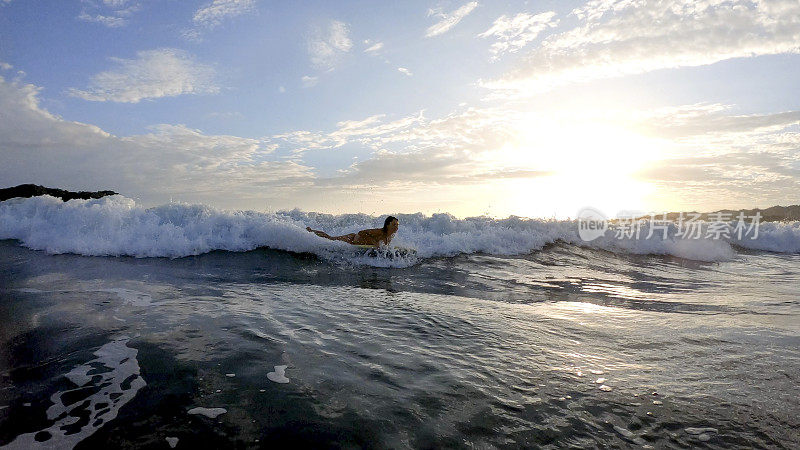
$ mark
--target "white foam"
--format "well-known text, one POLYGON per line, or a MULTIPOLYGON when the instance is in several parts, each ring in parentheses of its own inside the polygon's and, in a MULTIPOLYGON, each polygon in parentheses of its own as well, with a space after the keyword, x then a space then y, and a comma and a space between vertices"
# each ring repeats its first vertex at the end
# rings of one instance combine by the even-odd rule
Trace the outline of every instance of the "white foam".
POLYGON ((685 432, 689 434, 698 435, 706 433, 718 433, 718 430, 716 428, 706 427, 687 427, 689 428, 685 428, 685 432))
MULTIPOLYGON (((201 205, 171 204, 148 208, 136 204, 133 200, 118 195, 89 200, 73 200, 66 202, 47 196, 0 201, 0 239, 18 239, 27 247, 52 253, 72 253, 95 256, 106 255, 125 255, 137 257, 180 257, 205 253, 213 250, 246 251, 261 247, 316 254, 325 259, 376 266, 403 267, 416 263, 420 258, 439 257, 478 252, 496 255, 524 254, 558 241, 620 253, 671 255, 703 261, 717 261, 734 258, 736 253, 731 244, 752 249, 785 252, 800 252, 800 223, 761 223, 758 239, 678 239, 672 226, 666 241, 657 233, 649 239, 617 239, 611 230, 596 240, 586 243, 578 237, 576 221, 527 219, 513 216, 505 219, 482 217, 459 219, 447 214, 398 214, 400 228, 392 244, 417 250, 415 254, 371 257, 343 242, 326 240, 306 231, 305 226, 324 230, 332 235, 352 233, 362 229, 379 227, 382 218, 359 214, 328 215, 296 210, 271 213, 248 211, 225 211, 201 205)), ((648 233, 644 226, 642 236, 648 233)))
POLYGON ((215 408, 195 407, 188 411, 189 414, 198 415, 202 415, 209 418, 214 419, 223 414, 227 413, 227 410, 223 408, 215 408))
POLYGON ((285 371, 288 365, 275 365, 274 368, 275 370, 267 374, 268 379, 274 382, 279 383, 285 384, 291 382, 285 375, 285 371))
POLYGON ((800 253, 800 222, 792 222, 788 223, 780 222, 768 222, 760 224, 757 239, 751 239, 752 233, 748 236, 742 236, 742 239, 732 238, 731 242, 739 246, 755 250, 763 250, 782 253, 800 253))
POLYGON ((644 445, 647 443, 640 437, 639 437, 631 431, 625 428, 615 425, 613 425, 614 430, 626 439, 639 445, 644 445))
POLYGON ((587 244, 577 240, 567 241, 571 243, 610 251, 616 253, 641 254, 671 255, 687 259, 702 261, 723 261, 733 259, 736 254, 728 241, 721 239, 683 239, 674 237, 674 231, 664 240, 662 235, 655 234, 647 239, 648 230, 645 226, 639 238, 619 238, 610 230, 603 236, 587 244))
POLYGON ((236 376, 234 373, 228 373, 227 372, 226 377, 232 378, 236 376))
POLYGON ((175 448, 177 445, 179 441, 179 438, 175 437, 166 437, 165 439, 170 447, 171 448, 175 448))
POLYGON ((635 436, 634 433, 627 429, 619 426, 614 425, 616 426, 612 427, 620 434, 624 437, 628 438, 632 438, 635 436))
POLYGON ((113 255, 126 255, 138 257, 177 257, 200 254, 215 250, 246 251, 262 246, 300 252, 312 252, 327 248, 346 246, 343 242, 323 241, 290 219, 279 215, 237 211, 223 211, 200 205, 169 204, 151 208, 140 207, 132 200, 118 195, 89 200, 73 200, 65 202, 50 196, 43 196, 0 202, 0 239, 18 239, 28 247, 53 253, 73 253, 92 256, 113 255))
POLYGON ((107 292, 115 294, 122 299, 124 303, 136 306, 143 307, 150 306, 152 302, 152 298, 149 294, 142 292, 128 289, 118 288, 113 288, 109 289, 101 289, 100 292, 107 292))
POLYGON ((76 367, 64 376, 79 387, 54 394, 49 398, 53 404, 46 411, 48 420, 55 422, 49 427, 35 432, 20 435, 13 441, 3 448, 14 449, 52 449, 71 448, 94 433, 105 424, 114 419, 122 406, 129 402, 146 383, 140 375, 140 368, 136 358, 138 351, 127 346, 128 338, 122 337, 104 345, 94 353, 97 358, 76 367), (66 405, 62 399, 63 395, 81 389, 87 386, 95 386, 100 387, 99 391, 81 401, 66 405), (68 426, 74 424, 80 420, 75 410, 80 410, 89 412, 88 423, 72 433, 67 435, 68 426), (41 432, 50 433, 50 439, 39 443, 34 437, 41 432), (93 365, 100 364, 110 370, 106 372, 89 374, 94 369, 93 365), (131 385, 124 389, 125 380, 131 385), (101 408, 98 404, 108 404, 101 408))

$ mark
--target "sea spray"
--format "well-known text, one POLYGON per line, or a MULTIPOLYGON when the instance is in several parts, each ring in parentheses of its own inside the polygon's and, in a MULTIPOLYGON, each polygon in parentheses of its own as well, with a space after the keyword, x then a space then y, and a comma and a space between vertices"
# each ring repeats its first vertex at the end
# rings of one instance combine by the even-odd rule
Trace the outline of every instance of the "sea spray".
POLYGON ((757 239, 677 239, 673 232, 666 240, 657 234, 648 239, 646 230, 636 239, 618 239, 612 230, 592 242, 585 242, 578 236, 576 221, 531 219, 512 216, 504 219, 477 217, 460 219, 448 214, 396 214, 400 221, 400 228, 392 244, 417 250, 413 257, 390 259, 366 256, 364 251, 342 242, 326 240, 307 232, 305 226, 324 230, 332 235, 352 233, 362 229, 379 227, 382 218, 361 214, 324 214, 297 210, 268 213, 249 211, 228 211, 207 206, 173 203, 149 208, 138 205, 131 199, 118 195, 90 200, 73 200, 66 202, 46 196, 0 202, 0 239, 17 239, 26 247, 51 253, 71 253, 92 256, 181 257, 221 250, 240 252, 264 247, 300 253, 312 253, 325 260, 361 265, 388 267, 405 267, 430 257, 450 257, 462 254, 519 255, 542 249, 546 245, 559 242, 611 251, 616 253, 672 255, 683 258, 705 261, 730 260, 738 255, 733 246, 751 249, 793 253, 800 252, 800 226, 796 223, 763 223, 757 239))

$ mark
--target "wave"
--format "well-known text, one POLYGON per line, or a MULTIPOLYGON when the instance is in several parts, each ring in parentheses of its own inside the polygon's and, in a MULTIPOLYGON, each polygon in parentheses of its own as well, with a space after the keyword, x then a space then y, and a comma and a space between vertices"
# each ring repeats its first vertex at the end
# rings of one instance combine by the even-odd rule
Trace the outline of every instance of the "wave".
POLYGON ((380 226, 381 218, 362 214, 325 214, 296 210, 267 213, 252 211, 228 211, 207 206, 175 203, 147 208, 124 196, 116 195, 99 199, 62 201, 50 196, 16 199, 0 202, 0 239, 17 239, 26 247, 51 253, 71 253, 90 256, 181 257, 206 253, 214 250, 247 251, 262 247, 295 252, 313 253, 325 259, 377 266, 405 266, 413 264, 421 258, 448 257, 460 254, 481 253, 496 255, 516 255, 529 253, 559 241, 618 253, 671 255, 700 261, 719 261, 737 257, 736 247, 777 252, 800 253, 800 223, 787 224, 763 223, 757 239, 663 239, 659 237, 632 239, 616 239, 611 231, 589 243, 579 238, 575 221, 530 219, 512 216, 504 219, 477 217, 460 219, 448 214, 398 214, 401 226, 392 244, 417 249, 416 256, 408 258, 377 258, 365 256, 347 244, 323 239, 305 231, 306 225, 333 234, 343 234, 380 226))

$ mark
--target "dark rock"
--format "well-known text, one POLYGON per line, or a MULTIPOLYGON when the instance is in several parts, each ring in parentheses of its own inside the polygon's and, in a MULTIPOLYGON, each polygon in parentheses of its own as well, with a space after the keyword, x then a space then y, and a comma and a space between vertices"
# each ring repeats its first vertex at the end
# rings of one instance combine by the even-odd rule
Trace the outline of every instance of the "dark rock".
POLYGON ((92 192, 88 191, 71 192, 66 190, 50 188, 38 185, 30 184, 25 184, 0 190, 0 201, 4 201, 11 198, 20 197, 26 198, 35 196, 48 195, 60 198, 64 201, 76 199, 96 199, 110 195, 116 195, 117 193, 109 190, 92 192))

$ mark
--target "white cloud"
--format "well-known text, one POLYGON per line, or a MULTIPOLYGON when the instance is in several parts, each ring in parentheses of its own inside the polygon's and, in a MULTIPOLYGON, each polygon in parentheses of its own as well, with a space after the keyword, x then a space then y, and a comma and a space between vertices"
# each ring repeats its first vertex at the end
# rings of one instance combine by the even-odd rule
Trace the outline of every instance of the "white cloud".
MULTIPOLYGON (((417 194, 451 186, 486 190, 494 181, 507 178, 533 178, 548 175, 547 170, 532 163, 547 155, 558 142, 549 139, 538 147, 515 148, 521 131, 530 128, 531 117, 511 108, 470 108, 431 120, 421 113, 390 119, 381 114, 338 122, 332 131, 296 131, 259 139, 225 135, 208 135, 183 124, 155 125, 149 133, 117 137, 93 125, 65 120, 40 107, 38 86, 0 79, 0 179, 9 184, 31 182, 74 189, 113 189, 151 203, 168 200, 170 196, 234 207, 270 204, 328 208, 320 198, 342 197, 342 207, 347 209, 353 189, 368 188, 369 195, 405 186, 417 194), (374 153, 325 179, 315 175, 313 168, 298 162, 309 151, 337 151, 347 146, 360 146, 374 153), (294 160, 281 157, 294 149, 294 160)), ((671 154, 637 173, 639 177, 665 191, 665 195, 705 209, 760 203, 784 203, 800 190, 800 111, 788 111, 765 114, 734 114, 728 105, 698 104, 644 111, 619 111, 613 119, 637 132, 670 142, 671 154)), ((420 203, 410 202, 408 208, 417 208, 420 203)), ((609 116, 607 109, 595 113, 609 116)))
POLYGON ((337 129, 328 133, 300 130, 272 136, 273 141, 282 146, 288 146, 296 154, 301 154, 309 150, 332 149, 351 143, 356 143, 376 149, 380 148, 382 141, 386 136, 390 136, 410 127, 423 120, 421 114, 406 117, 387 123, 381 123, 382 115, 375 115, 362 120, 355 120, 341 121, 337 123, 337 129))
POLYGON ((219 119, 224 120, 241 119, 245 118, 243 114, 237 111, 232 111, 218 112, 214 111, 216 112, 211 112, 204 115, 203 117, 207 119, 219 119))
POLYGON ((428 120, 421 114, 406 117, 387 123, 382 123, 383 115, 372 116, 360 121, 339 122, 337 131, 327 134, 308 134, 303 145, 307 148, 336 148, 349 144, 360 144, 376 150, 371 158, 357 161, 337 177, 316 180, 317 185, 359 188, 382 189, 391 181, 391 186, 431 186, 479 184, 505 178, 532 178, 548 175, 547 171, 524 167, 514 167, 492 161, 487 155, 493 154, 514 138, 517 116, 506 111, 494 109, 470 109, 438 119, 428 120))
POLYGON ((349 27, 342 21, 332 20, 325 29, 317 30, 308 42, 308 50, 312 65, 319 69, 328 70, 332 69, 344 54, 350 51, 353 45, 349 35, 349 27))
POLYGON ((349 120, 337 122, 338 132, 352 132, 358 130, 363 130, 370 125, 378 124, 385 115, 380 114, 378 115, 374 115, 362 120, 349 120))
POLYGON ((499 79, 484 83, 485 87, 510 95, 529 94, 542 92, 564 84, 647 72, 660 69, 705 65, 733 58, 800 52, 800 3, 795 0, 711 0, 698 1, 670 0, 661 1, 594 0, 571 13, 582 22, 575 28, 547 37, 540 46, 531 52, 518 67, 499 79))
MULTIPOLYGON (((365 53, 369 53, 374 54, 378 52, 383 49, 384 45, 382 42, 376 42, 366 49, 364 51, 365 53)), ((367 41, 366 44, 369 44, 369 41, 367 41)))
POLYGON ((429 16, 434 15, 440 18, 439 22, 429 27, 426 31, 425 37, 432 37, 440 35, 448 31, 460 22, 465 17, 469 14, 478 6, 478 2, 474 1, 465 4, 454 11, 448 14, 439 11, 429 10, 428 14, 429 16))
POLYGON ((306 75, 301 77, 301 81, 304 88, 305 86, 306 88, 315 86, 318 82, 318 78, 319 77, 306 75))
POLYGON ((80 20, 102 24, 110 28, 115 28, 125 26, 128 22, 133 13, 141 9, 139 3, 128 0, 104 0, 100 3, 88 0, 83 0, 81 11, 78 17, 80 20))
POLYGON ((0 179, 9 184, 35 183, 72 189, 112 189, 131 197, 139 197, 148 202, 164 202, 174 195, 184 194, 179 198, 204 200, 223 198, 235 204, 241 197, 267 197, 281 194, 280 190, 298 183, 306 183, 313 178, 313 172, 309 167, 290 161, 269 160, 275 146, 262 140, 223 135, 208 135, 184 125, 157 125, 147 134, 120 137, 112 135, 93 125, 65 120, 50 113, 39 105, 39 88, 33 85, 7 81, 0 77, 0 160, 0 179))
POLYGON ((180 34, 185 40, 196 42, 201 42, 205 32, 214 28, 220 25, 225 21, 231 18, 250 13, 255 11, 255 0, 215 0, 206 4, 195 11, 192 17, 193 27, 183 29, 180 34))
POLYGON ((492 179, 538 177, 546 173, 532 168, 513 167, 492 162, 487 156, 504 146, 514 135, 518 115, 496 109, 470 109, 438 119, 432 120, 425 119, 422 112, 386 122, 384 115, 374 115, 364 119, 338 122, 336 130, 327 133, 312 131, 299 131, 273 136, 271 142, 283 148, 293 148, 296 155, 312 151, 330 151, 347 146, 367 147, 375 152, 370 159, 361 160, 339 172, 338 176, 315 180, 317 186, 382 188, 389 181, 400 181, 405 185, 442 185, 486 182, 492 179))
POLYGON ((511 18, 504 15, 495 20, 491 28, 477 36, 485 38, 494 36, 498 41, 492 44, 490 50, 493 55, 493 59, 506 52, 516 52, 535 39, 541 32, 558 24, 558 20, 553 20, 557 13, 551 11, 534 15, 526 13, 520 13, 511 18))
POLYGON ((17 148, 50 148, 62 146, 74 145, 76 149, 82 147, 93 146, 110 136, 104 132, 98 127, 81 123, 64 121, 40 107, 38 95, 41 88, 31 84, 23 84, 16 81, 8 82, 0 75, 0 147, 4 149, 0 156, 5 155, 6 149, 17 148))
POLYGON ((398 71, 410 77, 411 76, 413 76, 413 74, 409 69, 402 67, 398 67, 398 71))
POLYGON ((764 143, 752 148, 712 155, 703 154, 665 159, 645 167, 636 174, 637 178, 652 184, 660 190, 667 192, 682 205, 676 210, 711 210, 721 208, 730 208, 779 205, 789 202, 796 203, 795 193, 800 187, 800 160, 798 156, 799 146, 795 144, 793 154, 785 154, 771 150, 775 145, 774 139, 767 139, 764 143))
POLYGON ((800 111, 789 111, 767 114, 734 115, 730 113, 732 105, 710 104, 696 104, 653 110, 630 119, 631 126, 636 128, 640 132, 660 137, 674 139, 695 138, 699 136, 705 140, 721 135, 729 137, 741 133, 774 133, 792 125, 800 124, 800 111))
MULTIPOLYGON (((642 136, 642 142, 658 142, 665 153, 636 171, 635 178, 651 184, 666 198, 682 207, 709 209, 741 205, 750 206, 754 198, 765 204, 784 203, 800 189, 800 111, 790 111, 767 114, 733 114, 729 105, 699 104, 640 111, 597 109, 577 118, 564 111, 566 128, 547 136, 539 143, 536 137, 531 142, 526 132, 532 122, 547 127, 549 112, 530 114, 514 108, 471 108, 437 119, 426 119, 420 114, 389 121, 381 114, 359 120, 341 121, 332 132, 299 131, 273 136, 270 141, 281 148, 293 148, 298 156, 313 151, 330 151, 357 146, 373 149, 371 158, 361 158, 335 176, 315 179, 314 186, 331 192, 343 189, 367 189, 378 195, 390 181, 392 188, 408 188, 417 193, 449 186, 494 186, 494 181, 510 178, 535 178, 555 174, 547 164, 554 146, 559 146, 559 132, 568 132, 574 120, 596 125, 593 129, 619 128, 642 136)), ((586 149, 565 147, 564 153, 581 155, 586 149)), ((561 117, 553 117, 555 125, 561 123, 561 117)), ((563 141, 569 145, 570 136, 563 136, 563 141)))
POLYGON ((674 205, 671 210, 710 210, 719 208, 765 206, 796 201, 796 193, 800 186, 800 111, 788 111, 760 114, 736 114, 732 105, 702 103, 661 108, 643 111, 605 111, 606 119, 610 118, 636 133, 654 138, 666 145, 664 154, 645 165, 634 174, 636 178, 650 184, 674 205))
POLYGON ((127 19, 122 17, 109 16, 99 15, 100 14, 93 15, 83 12, 77 17, 81 20, 89 22, 93 22, 101 24, 106 26, 110 28, 114 28, 121 27, 127 24, 127 19))
POLYGON ((41 108, 38 97, 39 88, 29 84, 9 83, 0 78, 0 157, 0 178, 11 184, 30 182, 73 189, 112 189, 150 204, 167 201, 172 197, 186 201, 199 201, 228 207, 259 207, 266 202, 279 207, 310 206, 329 209, 331 198, 341 198, 343 207, 352 201, 352 195, 344 195, 343 187, 386 186, 386 180, 397 180, 401 184, 418 186, 479 184, 494 179, 513 177, 534 177, 542 174, 528 170, 500 170, 474 158, 476 154, 497 144, 503 135, 496 132, 497 118, 507 115, 472 110, 437 120, 427 120, 420 114, 388 120, 382 115, 338 122, 335 130, 329 133, 299 131, 264 139, 254 139, 222 135, 208 135, 185 125, 157 125, 147 134, 118 137, 92 125, 64 120, 41 108), (322 179, 315 175, 314 169, 295 160, 288 160, 275 154, 278 147, 304 146, 306 151, 314 148, 332 150, 347 144, 364 145, 377 151, 372 158, 345 168, 341 174, 322 179))
POLYGON ((90 88, 83 90, 73 88, 68 91, 70 95, 91 101, 107 101, 136 103, 142 100, 190 94, 216 93, 220 89, 214 85, 214 70, 210 67, 197 62, 185 52, 177 49, 165 48, 138 52, 136 59, 111 58, 116 65, 114 69, 93 75, 90 88))
POLYGON ((385 151, 378 151, 372 158, 355 163, 339 177, 316 180, 321 185, 382 188, 386 186, 389 181, 394 188, 400 182, 406 185, 421 185, 430 186, 445 185, 478 184, 506 178, 534 178, 549 175, 551 172, 523 169, 487 169, 482 162, 473 159, 467 151, 455 149, 427 148, 409 152, 401 153, 385 151))
POLYGON ((202 7, 195 12, 192 19, 196 25, 211 28, 219 25, 226 19, 238 16, 253 11, 255 6, 255 0, 214 0, 210 3, 202 7))
POLYGON ((13 66, 10 64, 3 61, 0 61, 0 70, 9 70, 13 69, 13 66))

